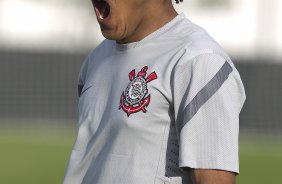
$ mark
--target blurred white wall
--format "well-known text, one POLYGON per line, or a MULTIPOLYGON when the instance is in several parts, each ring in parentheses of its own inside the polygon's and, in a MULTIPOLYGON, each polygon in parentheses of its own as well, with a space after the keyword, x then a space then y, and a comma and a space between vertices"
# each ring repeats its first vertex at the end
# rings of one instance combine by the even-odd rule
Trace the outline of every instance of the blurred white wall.
POLYGON ((89 48, 96 44, 101 37, 92 9, 91 1, 85 1, 81 3, 79 0, 51 0, 47 1, 39 0, 0 0, 0 47, 10 49, 15 48, 28 50, 32 49, 41 50, 62 51, 69 51, 78 52, 89 48))
MULTIPOLYGON (((92 7, 90 0, 51 0, 47 1, 37 0, 0 0, 0 48, 17 49, 47 50, 65 52, 65 51, 78 52, 91 49, 100 42, 103 38, 100 32, 92 7)), ((184 2, 174 6, 180 12, 184 12, 190 20, 202 26, 232 54, 242 57, 258 57, 262 56, 281 57, 282 43, 282 14, 280 10, 282 9, 282 1, 276 0, 184 0, 184 2)))
POLYGON ((278 11, 278 15, 276 17, 276 22, 277 28, 276 32, 278 41, 278 50, 279 48, 278 52, 280 55, 281 57, 282 51, 282 1, 280 0, 277 6, 278 11))

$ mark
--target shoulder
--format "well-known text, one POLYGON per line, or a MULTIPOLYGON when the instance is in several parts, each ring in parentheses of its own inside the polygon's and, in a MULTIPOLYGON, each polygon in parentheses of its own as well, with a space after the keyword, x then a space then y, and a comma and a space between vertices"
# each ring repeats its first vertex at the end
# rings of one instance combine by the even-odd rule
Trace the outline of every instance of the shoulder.
POLYGON ((110 40, 105 39, 107 40, 102 41, 99 45, 88 54, 82 66, 83 67, 87 67, 89 65, 96 63, 98 61, 102 60, 107 57, 113 54, 115 46, 115 42, 110 40))
POLYGON ((89 53, 88 57, 89 59, 100 58, 104 58, 112 54, 114 50, 115 46, 115 42, 114 41, 105 39, 105 40, 101 42, 98 46, 89 53))
POLYGON ((201 64, 203 67, 211 65, 222 65, 227 61, 233 68, 234 66, 229 56, 221 46, 215 39, 211 37, 207 31, 198 25, 194 23, 188 19, 183 15, 182 21, 181 21, 169 32, 167 37, 173 38, 178 45, 178 47, 183 53, 176 64, 181 66, 186 65, 195 65, 201 64))
POLYGON ((82 81, 83 84, 86 79, 88 74, 91 67, 95 66, 95 64, 96 64, 105 58, 111 55, 112 55, 115 45, 114 41, 109 40, 105 40, 101 43, 94 49, 88 54, 81 66, 80 71, 79 80, 82 81))
POLYGON ((228 55, 218 42, 210 36, 206 30, 199 26, 195 24, 186 18, 184 18, 181 22, 172 29, 167 37, 173 39, 177 44, 177 49, 181 54, 174 66, 172 73, 179 80, 188 82, 188 84, 190 80, 198 81, 196 83, 202 82, 205 83, 212 79, 215 76, 219 76, 222 74, 226 75, 226 78, 230 74, 234 75, 239 76, 238 72, 235 67, 232 61, 228 55))

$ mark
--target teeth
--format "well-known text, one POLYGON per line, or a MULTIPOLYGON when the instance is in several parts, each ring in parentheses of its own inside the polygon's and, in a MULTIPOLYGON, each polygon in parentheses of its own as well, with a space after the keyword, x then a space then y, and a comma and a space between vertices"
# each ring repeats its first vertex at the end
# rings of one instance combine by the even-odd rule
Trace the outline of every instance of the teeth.
POLYGON ((100 18, 103 19, 104 19, 104 15, 106 11, 106 6, 103 6, 101 10, 100 18))

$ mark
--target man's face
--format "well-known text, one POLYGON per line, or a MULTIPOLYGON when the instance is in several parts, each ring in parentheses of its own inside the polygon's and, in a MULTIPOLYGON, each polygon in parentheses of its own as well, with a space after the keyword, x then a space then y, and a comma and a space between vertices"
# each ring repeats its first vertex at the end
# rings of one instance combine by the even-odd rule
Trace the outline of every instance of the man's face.
POLYGON ((144 26, 145 19, 149 17, 148 15, 146 18, 146 14, 150 0, 92 0, 94 7, 97 19, 100 25, 101 31, 105 38, 113 40, 116 40, 121 43, 126 43, 134 41, 138 37, 139 31, 143 30, 139 28, 144 26))

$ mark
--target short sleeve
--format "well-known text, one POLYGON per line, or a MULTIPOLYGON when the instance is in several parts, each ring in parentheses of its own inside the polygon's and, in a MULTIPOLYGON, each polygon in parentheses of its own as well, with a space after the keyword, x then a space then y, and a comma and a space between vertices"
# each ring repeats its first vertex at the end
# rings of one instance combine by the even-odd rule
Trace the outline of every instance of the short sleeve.
POLYGON ((238 148, 239 120, 239 115, 245 99, 244 89, 239 74, 233 64, 225 58, 216 54, 210 53, 208 54, 202 54, 186 62, 181 63, 174 69, 172 82, 173 94, 173 101, 176 119, 176 124, 179 140, 179 166, 202 169, 216 169, 229 171, 239 173, 238 148))

